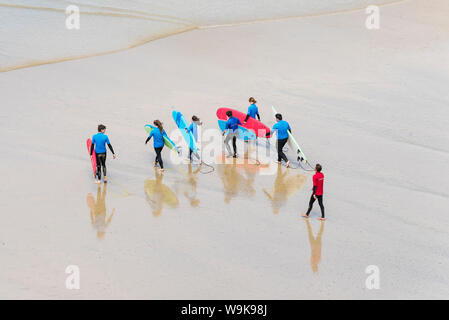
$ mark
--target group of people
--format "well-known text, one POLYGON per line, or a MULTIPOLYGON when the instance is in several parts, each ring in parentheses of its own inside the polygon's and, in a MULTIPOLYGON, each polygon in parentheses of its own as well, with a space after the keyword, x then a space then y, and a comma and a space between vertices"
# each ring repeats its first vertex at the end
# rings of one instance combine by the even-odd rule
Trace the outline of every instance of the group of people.
MULTIPOLYGON (((247 122, 249 118, 260 120, 260 115, 254 97, 249 98, 250 105, 243 123, 236 117, 235 118, 230 110, 226 112, 227 120, 223 136, 225 136, 224 143, 229 157, 237 158, 237 145, 236 141, 238 136, 239 125, 243 126, 247 122), (233 153, 229 144, 232 139, 233 153)), ((93 136, 90 153, 91 157, 95 151, 97 167, 96 174, 96 183, 100 183, 102 170, 103 170, 103 180, 107 183, 106 168, 106 146, 107 144, 115 159, 116 155, 107 135, 105 133, 107 127, 101 124, 98 127, 98 133, 93 136)), ((267 138, 275 132, 277 133, 277 141, 278 163, 285 162, 287 168, 291 165, 283 150, 292 130, 288 122, 284 120, 281 114, 277 113, 275 116, 276 122, 270 131, 266 133, 267 138)), ((325 219, 323 200, 323 188, 324 176, 322 172, 322 168, 320 164, 316 164, 313 179, 313 192, 309 202, 308 211, 301 216, 308 218, 316 199, 318 201, 321 211, 321 220, 325 219)), ((159 165, 161 172, 165 171, 162 156, 162 152, 164 145, 164 137, 168 137, 160 120, 154 120, 155 129, 151 131, 145 142, 146 145, 153 137, 153 144, 156 155, 154 166, 159 165)), ((201 125, 200 119, 194 115, 192 118, 192 122, 189 127, 185 128, 186 132, 191 133, 196 141, 198 140, 198 126, 201 125)), ((189 159, 192 161, 193 150, 189 149, 189 159)))

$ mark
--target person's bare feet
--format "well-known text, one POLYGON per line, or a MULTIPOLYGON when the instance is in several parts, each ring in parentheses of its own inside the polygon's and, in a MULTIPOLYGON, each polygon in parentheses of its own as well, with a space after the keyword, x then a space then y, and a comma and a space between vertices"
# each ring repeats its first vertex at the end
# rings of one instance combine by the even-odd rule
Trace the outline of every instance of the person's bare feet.
POLYGON ((309 217, 307 215, 303 213, 301 216, 307 219, 309 217))
POLYGON ((100 184, 102 182, 99 180, 95 180, 96 185, 97 184, 100 184))
POLYGON ((164 171, 163 167, 162 169, 161 167, 160 172, 163 173, 164 171))
POLYGON ((324 218, 317 218, 317 220, 324 221, 326 219, 324 218))
POLYGON ((287 161, 286 166, 288 169, 290 166, 290 161, 287 161))

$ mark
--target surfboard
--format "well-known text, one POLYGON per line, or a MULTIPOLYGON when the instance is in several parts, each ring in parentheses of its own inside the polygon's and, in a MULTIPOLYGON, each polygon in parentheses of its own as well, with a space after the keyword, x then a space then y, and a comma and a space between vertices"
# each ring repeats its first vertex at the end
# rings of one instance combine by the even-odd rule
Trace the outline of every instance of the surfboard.
POLYGON ((174 110, 172 113, 172 116, 181 133, 190 149, 194 151, 192 152, 199 158, 197 146, 197 143, 194 136, 192 132, 186 130, 189 126, 186 120, 183 115, 179 112, 174 110))
MULTIPOLYGON (((163 136, 164 142, 165 145, 169 148, 174 151, 178 154, 178 149, 174 142, 167 136, 163 136)), ((156 129, 156 127, 152 125, 145 125, 145 129, 148 134, 150 134, 153 129, 156 129)))
MULTIPOLYGON (((293 147, 296 151, 297 160, 300 161, 304 161, 308 164, 308 160, 306 156, 302 150, 298 143, 294 137, 290 132, 288 132, 289 138, 293 145, 293 147)), ((272 106, 273 115, 275 115, 278 113, 275 108, 276 107, 272 106)))
POLYGON ((266 134, 270 132, 270 128, 261 122, 253 118, 249 117, 247 123, 243 124, 246 117, 246 114, 236 110, 224 107, 218 109, 216 113, 219 120, 227 120, 226 111, 232 111, 233 116, 238 118, 242 124, 242 128, 243 127, 254 132, 257 137, 269 138, 271 136, 266 134))
MULTIPOLYGON (((256 137, 255 133, 241 126, 238 126, 238 139, 246 141, 254 140, 256 137)), ((221 131, 223 132, 226 128, 226 120, 218 120, 218 124, 221 131)))
POLYGON ((97 165, 96 162, 95 149, 94 149, 91 157, 90 152, 92 141, 89 137, 89 139, 87 139, 87 148, 89 156, 90 157, 93 170, 93 174, 95 178, 96 174, 97 165))

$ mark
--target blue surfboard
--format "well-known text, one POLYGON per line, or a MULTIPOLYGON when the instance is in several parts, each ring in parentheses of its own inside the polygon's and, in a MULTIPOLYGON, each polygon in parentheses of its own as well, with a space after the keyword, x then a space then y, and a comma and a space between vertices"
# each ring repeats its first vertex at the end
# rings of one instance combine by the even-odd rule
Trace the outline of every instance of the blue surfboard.
POLYGON ((192 132, 186 130, 189 126, 186 120, 183 115, 179 112, 177 111, 172 111, 172 116, 181 133, 190 149, 192 149, 194 154, 198 157, 198 153, 197 144, 195 138, 192 133, 192 132))
MULTIPOLYGON (((238 139, 246 141, 254 140, 256 137, 255 133, 241 126, 238 126, 238 139)), ((225 130, 226 126, 226 121, 224 120, 218 120, 218 124, 220 129, 222 132, 225 130)))

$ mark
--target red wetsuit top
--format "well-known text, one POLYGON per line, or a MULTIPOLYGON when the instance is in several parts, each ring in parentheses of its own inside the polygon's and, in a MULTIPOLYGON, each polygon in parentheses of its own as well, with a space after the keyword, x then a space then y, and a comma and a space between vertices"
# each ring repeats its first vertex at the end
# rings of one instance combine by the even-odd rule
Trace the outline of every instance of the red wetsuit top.
POLYGON ((321 172, 317 172, 313 177, 314 194, 318 196, 319 195, 323 195, 323 190, 324 176, 321 172))

